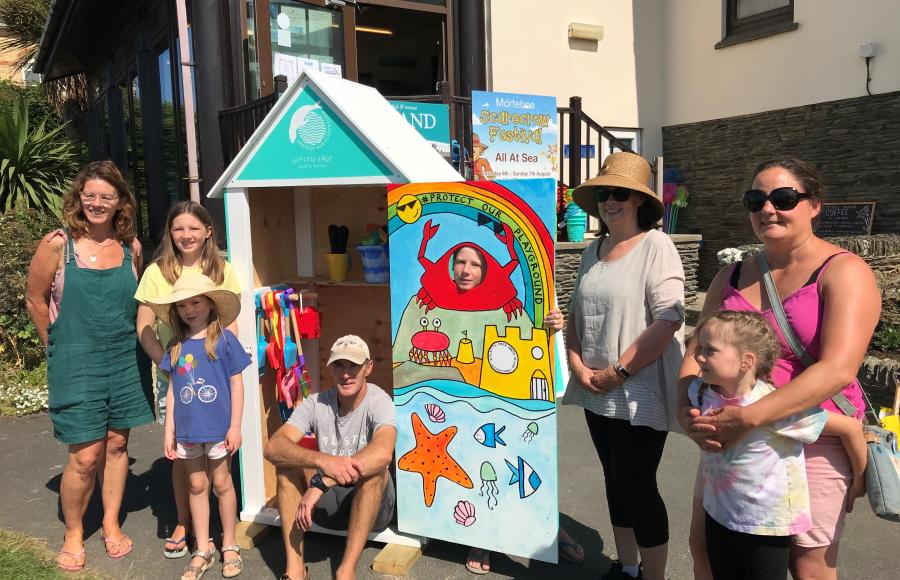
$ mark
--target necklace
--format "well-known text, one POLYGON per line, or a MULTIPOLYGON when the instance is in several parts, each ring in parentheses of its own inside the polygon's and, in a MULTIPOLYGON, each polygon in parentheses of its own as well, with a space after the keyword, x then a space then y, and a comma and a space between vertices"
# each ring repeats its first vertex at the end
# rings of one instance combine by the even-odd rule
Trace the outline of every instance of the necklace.
POLYGON ((93 254, 89 254, 89 259, 91 263, 96 263, 97 257, 103 249, 109 246, 115 242, 115 238, 111 239, 105 243, 101 244, 89 237, 86 239, 100 249, 93 254))

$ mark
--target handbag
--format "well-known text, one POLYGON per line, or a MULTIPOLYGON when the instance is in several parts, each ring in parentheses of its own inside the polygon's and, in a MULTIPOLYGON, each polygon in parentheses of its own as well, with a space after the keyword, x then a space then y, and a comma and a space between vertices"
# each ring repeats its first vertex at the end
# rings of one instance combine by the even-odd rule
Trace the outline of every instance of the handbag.
MULTIPOLYGON (((891 521, 900 522, 900 450, 896 434, 876 425, 870 425, 863 422, 863 429, 867 447, 866 487, 869 502, 876 516, 891 521)), ((758 261, 768 299, 779 328, 792 351, 807 368, 816 362, 799 341, 788 320, 773 280, 768 262, 762 251, 758 255, 758 261)), ((856 415, 857 409, 841 391, 830 399, 843 414, 850 416, 856 415)), ((869 409, 877 424, 877 416, 864 390, 863 394, 869 409)))

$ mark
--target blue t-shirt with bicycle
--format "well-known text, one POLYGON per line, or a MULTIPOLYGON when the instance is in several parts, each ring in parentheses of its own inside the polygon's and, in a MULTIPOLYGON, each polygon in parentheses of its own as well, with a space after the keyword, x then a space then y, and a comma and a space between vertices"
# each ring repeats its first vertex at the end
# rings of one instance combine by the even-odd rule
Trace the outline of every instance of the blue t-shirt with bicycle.
POLYGON ((238 374, 252 362, 232 332, 225 328, 216 345, 216 360, 209 360, 205 346, 205 338, 189 339, 182 343, 178 361, 173 366, 169 352, 165 354, 159 367, 170 374, 173 384, 175 405, 174 414, 176 440, 181 443, 202 443, 223 441, 231 424, 231 402, 230 377, 238 374))

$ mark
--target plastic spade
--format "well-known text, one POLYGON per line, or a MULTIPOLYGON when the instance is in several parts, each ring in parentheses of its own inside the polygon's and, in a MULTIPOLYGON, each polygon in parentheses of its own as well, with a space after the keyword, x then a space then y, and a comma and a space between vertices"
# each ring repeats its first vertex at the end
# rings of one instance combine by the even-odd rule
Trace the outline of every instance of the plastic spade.
POLYGON ((283 309, 283 325, 285 330, 284 351, 284 360, 286 368, 290 369, 296 364, 298 352, 297 345, 292 338, 291 333, 291 327, 292 317, 290 316, 289 295, 293 293, 293 289, 286 289, 280 296, 281 305, 283 309))
POLYGON ((341 253, 338 249, 338 226, 334 224, 330 224, 328 228, 328 232, 330 245, 331 249, 331 253, 341 253))
POLYGON ((347 244, 349 237, 349 228, 346 226, 338 226, 338 248, 337 253, 347 253, 347 244))
POLYGON ((257 321, 257 348, 258 370, 261 377, 265 371, 265 352, 268 345, 265 336, 265 315, 262 306, 261 297, 258 292, 255 296, 255 301, 257 321))

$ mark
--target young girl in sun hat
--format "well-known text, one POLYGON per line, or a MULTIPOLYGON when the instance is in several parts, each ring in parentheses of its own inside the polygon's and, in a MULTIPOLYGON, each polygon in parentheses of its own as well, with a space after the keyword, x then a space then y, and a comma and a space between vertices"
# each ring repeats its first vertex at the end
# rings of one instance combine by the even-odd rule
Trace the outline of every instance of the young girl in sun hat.
MULTIPOLYGON (((200 273, 208 277, 220 287, 239 294, 241 289, 236 275, 230 264, 220 255, 210 215, 201 204, 191 201, 183 201, 173 205, 168 212, 164 235, 157 253, 157 258, 144 272, 134 297, 138 301, 137 330, 141 345, 156 367, 156 392, 159 422, 164 425, 166 412, 165 402, 169 376, 158 367, 173 335, 171 327, 164 321, 158 319, 149 302, 169 294, 175 281, 183 274, 200 273)), ((177 516, 177 524, 165 541, 164 554, 166 558, 181 558, 189 553, 188 540, 191 530, 188 500, 188 482, 183 460, 175 460, 172 467, 172 480, 177 516)), ((236 323, 229 328, 236 334, 236 323)))
MULTIPOLYGON (((706 542, 710 566, 715 579, 758 580, 783 579, 787 576, 792 535, 803 533, 812 528, 812 515, 805 466, 803 445, 815 442, 821 434, 839 437, 853 465, 853 476, 847 500, 847 511, 851 511, 854 500, 865 493, 866 446, 859 421, 852 417, 815 408, 753 429, 723 453, 703 451, 701 461, 706 542)), ((728 406, 748 406, 775 391, 775 387, 765 382, 781 352, 774 331, 760 314, 747 311, 721 310, 701 320, 692 339, 697 346, 693 353, 700 370, 700 377, 693 380, 688 389, 691 404, 707 415, 728 406)))
POLYGON ((174 333, 173 345, 163 357, 160 368, 170 374, 166 405, 169 410, 165 423, 165 456, 185 460, 190 486, 190 511, 198 546, 181 580, 197 580, 212 566, 216 550, 209 539, 209 485, 211 480, 217 494, 223 531, 223 577, 234 577, 242 572, 240 550, 235 541, 236 494, 232 482, 230 468, 231 457, 241 445, 241 420, 243 409, 243 386, 240 372, 252 362, 233 333, 226 327, 237 318, 240 308, 238 294, 218 287, 207 277, 197 273, 186 273, 177 280, 169 294, 149 302, 157 316, 169 323, 174 333))

